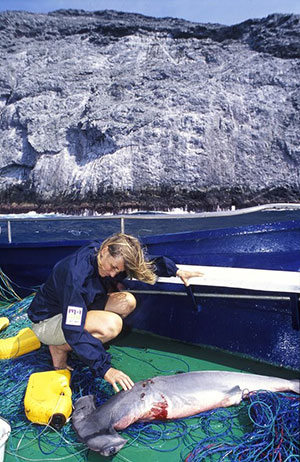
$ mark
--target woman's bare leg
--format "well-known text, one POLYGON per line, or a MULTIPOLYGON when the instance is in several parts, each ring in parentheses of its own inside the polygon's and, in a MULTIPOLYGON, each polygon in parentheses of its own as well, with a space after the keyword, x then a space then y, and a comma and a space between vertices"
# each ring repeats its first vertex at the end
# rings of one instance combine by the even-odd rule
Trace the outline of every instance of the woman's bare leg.
POLYGON ((85 325, 85 329, 92 335, 97 338, 103 343, 107 342, 118 336, 121 331, 123 326, 123 322, 120 316, 113 312, 106 311, 91 310, 87 314, 85 325))
POLYGON ((105 311, 113 312, 124 318, 130 314, 136 307, 136 300, 133 294, 129 292, 115 292, 109 294, 108 300, 105 307, 105 311))
POLYGON ((67 360, 68 352, 71 351, 71 347, 67 344, 62 344, 64 345, 49 345, 49 349, 51 354, 53 365, 55 369, 66 369, 66 368, 70 369, 70 368, 67 364, 67 360))
MULTIPOLYGON (((85 328, 90 334, 97 338, 103 343, 107 342, 118 336, 122 329, 123 325, 122 317, 123 319, 134 310, 136 306, 136 299, 130 292, 118 292, 109 294, 109 297, 104 311, 92 310, 87 313, 85 328)), ((67 343, 62 345, 49 345, 49 348, 52 358, 54 368, 61 369, 68 368, 67 361, 68 354, 72 349, 67 343)))

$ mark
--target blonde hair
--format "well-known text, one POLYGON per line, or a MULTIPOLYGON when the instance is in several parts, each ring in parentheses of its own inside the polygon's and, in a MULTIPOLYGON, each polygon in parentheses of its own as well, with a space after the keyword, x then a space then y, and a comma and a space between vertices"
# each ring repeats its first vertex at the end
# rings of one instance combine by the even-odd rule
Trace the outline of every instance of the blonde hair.
POLYGON ((122 233, 118 233, 106 239, 102 244, 97 255, 98 265, 100 260, 100 252, 106 245, 109 252, 112 257, 123 257, 124 261, 125 270, 128 276, 153 285, 156 281, 156 275, 154 272, 154 264, 150 261, 146 261, 145 258, 144 251, 138 239, 130 235, 122 233))

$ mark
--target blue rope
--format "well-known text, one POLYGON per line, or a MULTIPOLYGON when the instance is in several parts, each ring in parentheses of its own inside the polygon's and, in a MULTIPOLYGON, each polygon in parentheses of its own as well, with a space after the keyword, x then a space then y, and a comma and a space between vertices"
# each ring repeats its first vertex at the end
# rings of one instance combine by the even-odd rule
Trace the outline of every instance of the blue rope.
MULTIPOLYGON (((205 412, 189 418, 167 422, 136 423, 122 432, 129 440, 126 446, 141 446, 150 451, 165 452, 181 451, 181 461, 190 462, 210 461, 255 462, 299 462, 299 399, 295 394, 279 393, 272 393, 261 391, 252 394, 237 407, 226 408, 205 412)), ((10 438, 8 451, 18 459, 18 451, 22 450, 23 444, 35 438, 43 458, 50 458, 55 454, 55 459, 61 450, 68 451, 79 462, 87 460, 88 449, 79 442, 70 422, 58 433, 49 428, 29 423, 25 415, 23 401, 29 377, 33 372, 52 370, 52 362, 48 348, 44 346, 39 350, 14 359, 1 361, 0 394, 0 407, 2 416, 10 422, 15 439, 10 438), (21 436, 22 443, 17 449, 16 441, 21 436)), ((71 353, 70 364, 74 369, 72 376, 71 385, 74 403, 81 395, 93 394, 96 399, 96 406, 103 404, 113 393, 112 387, 100 377, 95 377, 88 367, 85 366, 71 353)), ((160 353, 148 350, 122 348, 113 346, 114 361, 124 361, 124 356, 143 363, 162 373, 174 373, 174 369, 167 371, 159 368, 154 362, 159 356, 172 358, 172 366, 177 360, 179 366, 186 371, 190 370, 189 364, 175 355, 160 353), (146 359, 141 358, 142 353, 146 359)), ((1 314, 10 318, 11 323, 5 331, 0 333, 2 338, 13 336, 22 328, 30 324, 26 312, 33 297, 28 297, 21 301, 17 301, 12 304, 6 301, 6 309, 1 310, 1 314)))
MULTIPOLYGON (((166 373, 170 374, 178 372, 189 372, 190 368, 189 364, 183 359, 177 357, 176 360, 183 365, 186 369, 178 371, 178 369, 162 369, 153 364, 148 360, 139 358, 125 350, 120 348, 116 346, 112 346, 112 350, 118 351, 124 358, 124 354, 125 355, 137 361, 143 362, 155 370, 161 373, 166 373)), ((138 350, 137 348, 131 347, 127 347, 127 350, 133 350, 137 354, 138 351, 142 352, 145 357, 148 353, 152 356, 156 356, 166 358, 164 357, 168 357, 174 360, 174 355, 159 352, 146 348, 142 350, 138 350)))
MULTIPOLYGON (((220 431, 215 437, 212 432, 210 438, 206 438, 196 444, 188 454, 184 453, 181 458, 187 462, 195 462, 206 461, 208 457, 214 455, 214 461, 253 462, 276 461, 282 462, 299 460, 299 430, 300 398, 293 394, 260 391, 250 394, 249 403, 245 400, 231 419, 227 418, 224 432, 220 431), (251 426, 245 433, 238 437, 234 436, 234 428, 237 424, 236 419, 245 420, 245 409, 247 413, 248 421, 247 427, 251 426), (228 429, 232 437, 230 444, 228 440, 228 429)), ((204 433, 209 434, 208 428, 216 423, 215 419, 220 421, 220 429, 223 425, 222 414, 219 409, 204 415, 205 423, 204 433)))
POLYGON ((20 301, 21 299, 18 295, 14 290, 13 287, 13 283, 3 272, 1 268, 0 269, 0 304, 4 306, 4 307, 16 301, 20 301))

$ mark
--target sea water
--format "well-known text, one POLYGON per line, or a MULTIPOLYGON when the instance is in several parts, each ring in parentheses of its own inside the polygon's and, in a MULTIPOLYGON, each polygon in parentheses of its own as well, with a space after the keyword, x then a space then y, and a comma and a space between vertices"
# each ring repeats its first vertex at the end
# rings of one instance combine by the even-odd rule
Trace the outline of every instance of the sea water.
POLYGON ((158 212, 154 213, 140 212, 117 216, 113 215, 91 216, 76 216, 53 214, 40 215, 34 212, 17 215, 0 215, 0 244, 4 244, 10 241, 14 243, 21 243, 68 240, 90 240, 97 239, 102 240, 111 235, 122 230, 137 237, 170 233, 225 228, 272 223, 279 221, 289 221, 300 220, 300 204, 292 208, 272 209, 261 210, 257 208, 226 212, 197 214, 189 213, 168 213, 158 212))

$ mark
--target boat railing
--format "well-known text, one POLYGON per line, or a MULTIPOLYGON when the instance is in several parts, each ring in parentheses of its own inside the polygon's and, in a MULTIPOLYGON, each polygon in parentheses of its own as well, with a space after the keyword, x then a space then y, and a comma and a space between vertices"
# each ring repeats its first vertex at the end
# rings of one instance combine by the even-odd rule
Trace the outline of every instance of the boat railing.
POLYGON ((82 221, 93 221, 112 220, 119 221, 118 232, 126 232, 126 222, 134 220, 193 220, 203 218, 208 218, 234 216, 262 211, 283 210, 300 210, 300 204, 292 203, 277 203, 261 205, 237 210, 234 207, 230 210, 218 210, 214 212, 190 213, 186 212, 178 213, 159 212, 155 213, 139 213, 112 215, 108 214, 102 215, 68 215, 48 214, 42 215, 36 214, 4 215, 0 215, 0 223, 6 223, 0 227, 0 234, 7 234, 7 240, 10 245, 13 241, 13 224, 17 223, 34 222, 53 222, 82 221))
MULTIPOLYGON (((126 221, 149 220, 181 220, 202 218, 206 216, 213 216, 205 213, 201 214, 187 214, 184 213, 180 214, 152 214, 130 215, 131 214, 118 215, 85 216, 71 216, 67 215, 63 216, 36 216, 36 215, 29 217, 14 217, 3 219, 0 218, 0 222, 2 221, 6 223, 7 235, 8 244, 13 242, 13 223, 36 222, 34 221, 43 222, 57 222, 61 221, 65 222, 69 220, 72 221, 112 221, 110 220, 119 221, 118 231, 122 233, 126 233, 126 221)), ((0 234, 2 229, 0 225, 0 234)))
MULTIPOLYGON (((35 215, 28 217, 13 217, 2 219, 0 216, 0 221, 6 222, 7 236, 8 243, 13 243, 13 223, 36 222, 36 221, 40 222, 79 221, 119 221, 119 225, 118 228, 119 232, 125 233, 126 229, 126 221, 141 220, 161 220, 192 219, 204 217, 206 214, 186 214, 146 214, 136 215, 132 214, 116 215, 82 216, 72 216, 68 215, 62 216, 41 216, 35 215)), ((0 226, 0 234, 2 229, 0 226)))

